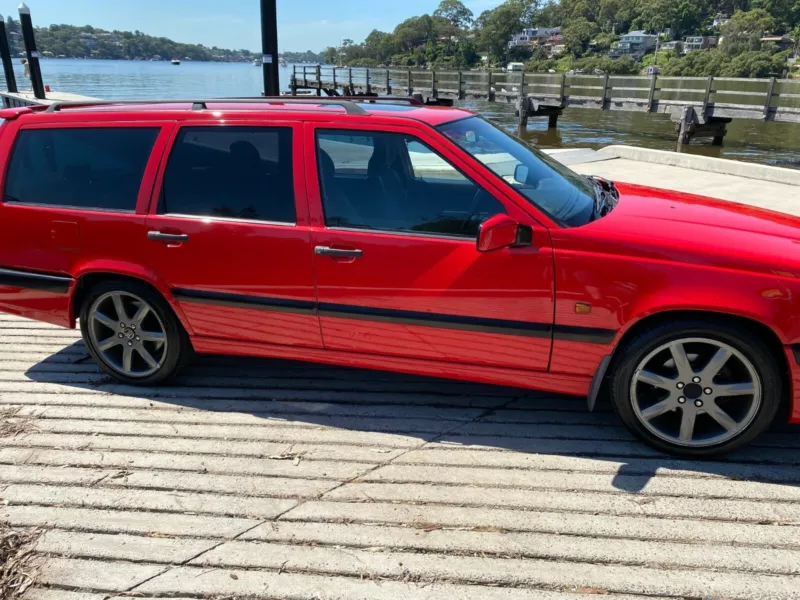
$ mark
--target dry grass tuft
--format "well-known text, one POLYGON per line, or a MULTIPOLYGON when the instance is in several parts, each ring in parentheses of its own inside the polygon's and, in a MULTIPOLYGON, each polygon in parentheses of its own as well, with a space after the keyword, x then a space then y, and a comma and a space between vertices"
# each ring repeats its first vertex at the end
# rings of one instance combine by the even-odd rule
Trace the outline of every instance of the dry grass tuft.
POLYGON ((17 600, 32 585, 37 574, 37 565, 35 560, 34 547, 41 533, 40 529, 30 529, 22 531, 14 530, 6 523, 0 521, 0 600, 17 600))
POLYGON ((36 431, 31 418, 26 416, 17 417, 17 414, 21 411, 21 407, 12 407, 6 409, 0 410, 0 438, 11 437, 36 431))

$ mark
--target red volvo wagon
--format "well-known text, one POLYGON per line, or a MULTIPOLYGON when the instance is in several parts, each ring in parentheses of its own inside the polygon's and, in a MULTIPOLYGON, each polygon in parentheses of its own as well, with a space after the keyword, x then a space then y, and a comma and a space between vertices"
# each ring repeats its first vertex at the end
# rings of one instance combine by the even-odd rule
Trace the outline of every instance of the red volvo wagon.
POLYGON ((749 443, 777 417, 800 423, 800 219, 712 199, 582 177, 469 111, 415 103, 283 98, 269 99, 72 104, 1 110, 0 310, 70 328, 79 323, 88 350, 107 373, 128 384, 153 385, 171 378, 191 352, 288 358, 510 385, 589 397, 589 408, 604 390, 621 419, 636 435, 659 449, 690 456, 719 454, 749 443))

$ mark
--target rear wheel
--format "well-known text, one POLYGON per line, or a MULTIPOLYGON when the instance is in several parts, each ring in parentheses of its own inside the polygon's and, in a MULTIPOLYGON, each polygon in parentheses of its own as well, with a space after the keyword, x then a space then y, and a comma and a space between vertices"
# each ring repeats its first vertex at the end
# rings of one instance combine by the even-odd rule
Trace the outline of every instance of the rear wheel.
POLYGON ((188 340, 179 321, 162 297, 145 285, 130 281, 118 280, 100 283, 89 291, 82 306, 80 319, 83 338, 92 356, 105 371, 123 383, 139 385, 150 385, 163 382, 175 375, 189 351, 188 340))
POLYGON ((780 405, 781 379, 776 358, 755 332, 722 322, 685 321, 656 327, 642 334, 623 347, 612 371, 612 404, 624 423, 639 437, 658 449, 686 456, 698 457, 719 455, 744 446, 767 428, 773 420, 780 405))

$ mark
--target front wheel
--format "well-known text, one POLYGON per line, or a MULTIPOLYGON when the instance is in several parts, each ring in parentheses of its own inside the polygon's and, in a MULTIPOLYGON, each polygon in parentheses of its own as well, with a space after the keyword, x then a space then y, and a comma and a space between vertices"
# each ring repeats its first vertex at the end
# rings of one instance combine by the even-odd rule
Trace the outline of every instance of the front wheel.
POLYGON ((122 383, 137 385, 151 385, 164 382, 174 376, 189 352, 188 340, 180 323, 164 299, 158 294, 145 285, 130 281, 120 280, 103 282, 92 288, 86 296, 81 309, 80 321, 82 335, 90 353, 101 368, 122 383))
POLYGON ((747 444, 772 424, 781 402, 781 378, 775 356, 754 332, 722 322, 683 321, 656 327, 640 335, 621 348, 611 374, 612 403, 619 416, 634 434, 660 450, 691 457, 708 457, 730 452, 747 444))

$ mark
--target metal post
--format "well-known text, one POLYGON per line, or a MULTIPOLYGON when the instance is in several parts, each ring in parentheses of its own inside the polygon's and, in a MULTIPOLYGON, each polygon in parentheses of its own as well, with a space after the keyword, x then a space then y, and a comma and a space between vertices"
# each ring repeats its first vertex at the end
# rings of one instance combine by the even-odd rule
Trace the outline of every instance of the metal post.
POLYGON ((262 62, 265 96, 278 96, 280 92, 278 66, 277 12, 276 5, 276 0, 261 0, 260 4, 261 8, 262 62))
POLYGON ((12 60, 4 17, 0 15, 0 39, 0 54, 2 58, 3 67, 7 84, 7 90, 11 93, 17 93, 18 91, 13 68, 12 60))
POLYGON ((30 71, 31 82, 35 98, 40 99, 45 99, 45 93, 39 61, 39 53, 36 47, 34 33, 30 10, 24 2, 19 5, 19 12, 21 25, 30 71))

